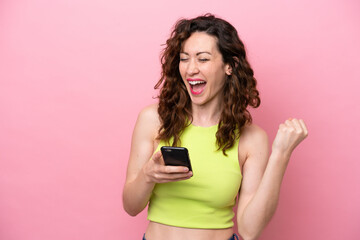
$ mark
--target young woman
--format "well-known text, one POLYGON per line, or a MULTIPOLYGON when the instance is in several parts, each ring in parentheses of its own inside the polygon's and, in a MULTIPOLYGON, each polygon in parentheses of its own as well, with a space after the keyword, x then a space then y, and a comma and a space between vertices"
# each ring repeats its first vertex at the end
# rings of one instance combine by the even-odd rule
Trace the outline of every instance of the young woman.
POLYGON ((160 88, 159 103, 143 109, 139 114, 133 134, 131 150, 123 196, 124 209, 132 216, 138 215, 149 203, 148 212, 149 223, 143 239, 150 240, 216 240, 239 239, 233 232, 233 208, 238 196, 237 220, 238 232, 244 240, 257 239, 273 215, 277 206, 282 179, 292 152, 297 145, 308 135, 304 121, 290 118, 280 125, 269 156, 267 133, 253 122, 247 107, 259 107, 260 100, 253 72, 247 60, 244 45, 239 38, 236 29, 226 21, 208 14, 192 19, 178 21, 167 43, 162 56, 162 75, 155 87, 160 88), (189 152, 193 171, 181 166, 166 166, 159 150, 161 146, 185 146, 189 152))

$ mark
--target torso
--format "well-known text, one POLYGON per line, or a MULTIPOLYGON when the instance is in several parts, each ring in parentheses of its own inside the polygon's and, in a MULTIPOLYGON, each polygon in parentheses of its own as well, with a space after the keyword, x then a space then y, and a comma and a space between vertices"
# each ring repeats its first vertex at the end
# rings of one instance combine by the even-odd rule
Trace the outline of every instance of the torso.
MULTIPOLYGON (((175 240, 184 240, 188 239, 195 240, 222 240, 220 239, 226 240, 230 238, 234 232, 233 228, 217 229, 206 229, 184 228, 171 226, 150 221, 146 230, 145 237, 146 235, 146 240, 166 240, 170 239, 175 240)), ((245 162, 247 154, 246 149, 243 148, 243 141, 239 140, 238 153, 239 166, 242 174, 242 169, 245 162)), ((153 149, 157 149, 160 141, 156 139, 160 125, 159 121, 157 126, 153 128, 154 132, 153 149)), ((248 127, 246 126, 244 130, 248 127)))

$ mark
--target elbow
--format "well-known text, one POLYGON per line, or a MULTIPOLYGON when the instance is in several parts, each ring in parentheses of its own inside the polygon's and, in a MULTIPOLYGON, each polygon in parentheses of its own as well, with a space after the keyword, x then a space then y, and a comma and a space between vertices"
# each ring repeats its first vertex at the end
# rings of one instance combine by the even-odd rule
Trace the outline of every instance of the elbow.
POLYGON ((127 198, 123 197, 123 208, 127 214, 134 217, 134 216, 138 215, 141 211, 141 210, 139 211, 134 205, 130 204, 129 203, 126 199, 127 198))
POLYGON ((136 204, 134 204, 134 202, 127 201, 124 197, 123 202, 123 208, 127 214, 133 217, 137 216, 137 215, 143 211, 146 206, 146 205, 144 206, 136 204))
POLYGON ((137 216, 144 208, 139 207, 135 202, 130 200, 127 196, 124 189, 122 199, 122 203, 124 211, 129 215, 133 217, 137 216))
POLYGON ((139 213, 140 212, 130 211, 126 211, 128 214, 129 215, 133 217, 137 216, 139 213))
POLYGON ((239 232, 240 235, 243 240, 257 240, 259 238, 260 234, 253 234, 245 233, 247 234, 243 233, 243 234, 239 232))
POLYGON ((129 215, 133 217, 137 216, 141 211, 139 211, 136 209, 135 209, 128 207, 124 204, 123 209, 124 207, 125 212, 129 215))
POLYGON ((244 229, 240 227, 238 227, 238 231, 243 240, 257 240, 260 236, 262 231, 261 230, 257 230, 249 231, 248 229, 244 229))
POLYGON ((250 236, 244 236, 240 234, 240 236, 241 236, 243 240, 256 240, 259 238, 250 236))
POLYGON ((133 204, 127 204, 125 200, 123 203, 123 207, 126 213, 133 217, 134 217, 140 213, 141 213, 141 212, 143 209, 144 208, 140 209, 139 209, 134 206, 131 205, 133 204))

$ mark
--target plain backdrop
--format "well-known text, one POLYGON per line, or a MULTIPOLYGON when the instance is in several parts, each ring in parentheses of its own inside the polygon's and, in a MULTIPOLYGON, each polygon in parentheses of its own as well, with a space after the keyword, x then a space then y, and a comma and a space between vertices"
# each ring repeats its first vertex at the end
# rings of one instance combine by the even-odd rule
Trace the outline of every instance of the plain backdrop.
POLYGON ((0 0, 0 240, 47 240, 74 239, 99 240, 140 239, 147 226, 146 211, 133 218, 126 214, 122 206, 122 193, 130 147, 131 135, 138 113, 143 107, 156 101, 157 92, 153 88, 160 75, 159 55, 175 21, 183 17, 187 18, 210 12, 227 20, 235 26, 246 46, 249 60, 254 70, 263 103, 257 110, 251 110, 255 123, 265 129, 272 143, 280 123, 291 117, 304 118, 309 130, 309 136, 294 152, 283 181, 279 204, 276 214, 264 231, 261 240, 339 239, 352 240, 360 239, 359 135, 360 39, 360 2, 355 0, 284 0, 264 1, 197 0, 169 1, 161 0, 145 1, 83 0, 0 0))

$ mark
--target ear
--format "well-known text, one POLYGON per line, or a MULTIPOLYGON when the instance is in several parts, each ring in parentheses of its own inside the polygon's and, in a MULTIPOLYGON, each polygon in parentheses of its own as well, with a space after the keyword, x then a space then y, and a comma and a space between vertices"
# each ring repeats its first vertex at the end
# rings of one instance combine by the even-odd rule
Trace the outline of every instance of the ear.
MULTIPOLYGON (((230 64, 226 64, 225 67, 225 71, 227 75, 231 75, 233 71, 232 66, 231 68, 230 64)), ((239 62, 239 58, 234 56, 233 59, 235 63, 235 68, 238 66, 239 62)))
POLYGON ((230 65, 231 64, 225 64, 225 73, 230 76, 232 73, 232 69, 230 65))

